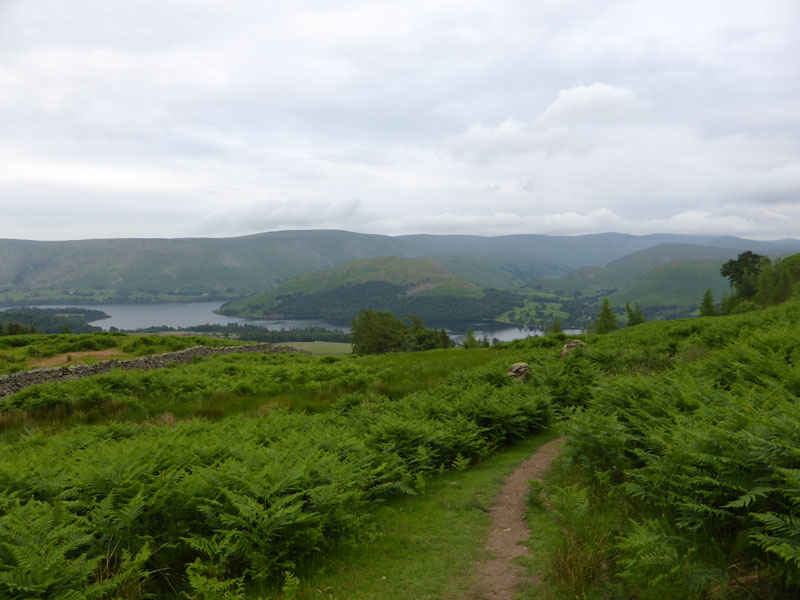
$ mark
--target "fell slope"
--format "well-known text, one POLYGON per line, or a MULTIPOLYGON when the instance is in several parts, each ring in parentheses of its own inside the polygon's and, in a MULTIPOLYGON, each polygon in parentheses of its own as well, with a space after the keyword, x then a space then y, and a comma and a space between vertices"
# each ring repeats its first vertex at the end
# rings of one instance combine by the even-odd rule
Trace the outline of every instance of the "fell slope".
POLYGON ((690 306, 699 304, 706 289, 710 289, 715 298, 719 299, 730 290, 729 281, 720 275, 720 267, 724 261, 713 259, 703 260, 684 260, 672 262, 653 269, 631 284, 623 287, 609 297, 612 304, 621 305, 626 302, 639 303, 642 307, 667 306, 690 306))
POLYGON ((291 279, 264 293, 239 301, 227 303, 219 310, 222 314, 247 316, 342 319, 353 318, 361 309, 388 310, 400 316, 410 314, 426 319, 447 320, 491 318, 501 313, 517 299, 512 293, 485 290, 425 260, 390 257, 381 257, 356 261, 336 268, 291 279))
MULTIPOLYGON (((739 250, 706 246, 694 244, 675 244, 671 243, 658 245, 648 249, 635 252, 610 262, 606 267, 588 267, 580 269, 561 278, 537 280, 534 283, 546 289, 561 290, 568 296, 577 291, 587 295, 606 290, 616 290, 631 285, 654 269, 674 262, 691 260, 714 259, 721 263, 737 255, 739 250)), ((715 276, 720 277, 718 271, 715 276)))

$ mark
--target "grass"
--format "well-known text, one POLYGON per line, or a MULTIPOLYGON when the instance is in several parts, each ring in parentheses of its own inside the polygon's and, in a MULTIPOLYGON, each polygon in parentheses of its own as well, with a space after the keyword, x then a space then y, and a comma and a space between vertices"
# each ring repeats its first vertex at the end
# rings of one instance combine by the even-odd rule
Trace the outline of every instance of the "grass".
MULTIPOLYGON (((550 294, 552 301, 548 302, 544 302, 538 299, 526 298, 522 307, 516 307, 505 312, 497 318, 498 321, 510 323, 529 322, 547 320, 557 317, 562 320, 568 319, 570 314, 565 311, 561 310, 563 300, 569 299, 550 294)), ((540 298, 545 295, 537 291, 531 294, 540 298)))
POLYGON ((629 518, 624 502, 612 502, 601 498, 566 466, 563 461, 557 460, 543 482, 531 486, 527 519, 531 534, 528 544, 532 556, 524 562, 532 581, 525 585, 519 596, 519 600, 570 600, 577 597, 586 600, 621 600, 632 596, 614 576, 613 570, 616 554, 613 541, 629 518))
MULTIPOLYGON (((375 391, 396 398, 421 389, 441 384, 452 372, 480 367, 492 362, 506 360, 509 365, 516 361, 517 352, 493 349, 480 348, 471 350, 457 349, 434 350, 416 353, 399 353, 391 356, 391 371, 384 376, 375 391)), ((366 364, 372 364, 376 366, 387 365, 387 358, 380 356, 365 356, 358 359, 366 364)))
POLYGON ((96 354, 111 350, 115 351, 114 356, 104 357, 122 360, 144 355, 178 351, 196 345, 205 345, 214 347, 242 345, 248 343, 199 335, 163 335, 96 332, 89 334, 35 334, 4 336, 0 337, 0 374, 3 374, 38 368, 43 361, 54 362, 53 367, 65 364, 91 364, 100 360, 96 354))
MULTIPOLYGON (((374 530, 371 541, 330 553, 313 567, 317 572, 302 583, 295 596, 299 600, 426 600, 467 597, 475 583, 474 565, 482 558, 484 543, 490 524, 488 509, 501 484, 519 463, 531 455, 543 444, 559 435, 558 430, 552 429, 514 445, 467 470, 443 474, 428 482, 426 493, 418 496, 407 496, 394 499, 376 509, 374 530)), ((289 594, 273 593, 266 598, 290 598, 289 594)))
POLYGON ((278 346, 289 346, 301 350, 307 351, 314 355, 346 355, 352 353, 352 346, 350 343, 336 342, 314 341, 316 342, 289 342, 274 344, 278 346))

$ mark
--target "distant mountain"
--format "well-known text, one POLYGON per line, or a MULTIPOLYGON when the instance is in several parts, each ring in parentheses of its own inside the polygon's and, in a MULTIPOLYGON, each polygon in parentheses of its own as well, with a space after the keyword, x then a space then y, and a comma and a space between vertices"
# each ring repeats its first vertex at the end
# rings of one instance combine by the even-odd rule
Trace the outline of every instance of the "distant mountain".
POLYGON ((718 302, 730 289, 730 282, 720 275, 720 268, 724 261, 719 259, 696 259, 675 261, 652 269, 632 283, 623 287, 608 297, 613 305, 624 305, 626 301, 633 305, 638 302, 642 308, 677 306, 685 307, 700 304, 705 289, 710 289, 718 302))
MULTIPOLYGON (((537 280, 533 283, 549 290, 559 290, 568 295, 580 292, 586 295, 604 291, 611 293, 619 289, 632 284, 648 272, 658 267, 678 261, 705 259, 716 259, 720 263, 736 256, 740 250, 690 244, 667 243, 636 252, 610 262, 606 267, 585 267, 560 278, 537 280)), ((719 267, 714 275, 719 278, 719 267)))
POLYGON ((581 236, 518 235, 493 237, 450 235, 413 235, 392 237, 331 230, 271 232, 235 238, 119 239, 48 242, 0 239, 0 304, 90 303, 116 301, 136 302, 214 298, 230 299, 271 289, 289 278, 339 266, 358 259, 380 257, 423 258, 480 287, 509 287, 527 280, 557 277, 585 267, 600 267, 630 254, 664 244, 691 244, 729 250, 731 254, 748 249, 764 254, 800 252, 800 241, 756 242, 734 238, 664 234, 643 236, 612 233, 581 236))
POLYGON ((333 320, 347 320, 356 316, 362 308, 391 312, 398 316, 411 315, 434 321, 492 318, 522 301, 511 292, 486 289, 460 278, 428 261, 393 257, 382 257, 360 260, 328 270, 291 279, 264 293, 226 304, 218 312, 228 315, 292 318, 323 318, 333 320))

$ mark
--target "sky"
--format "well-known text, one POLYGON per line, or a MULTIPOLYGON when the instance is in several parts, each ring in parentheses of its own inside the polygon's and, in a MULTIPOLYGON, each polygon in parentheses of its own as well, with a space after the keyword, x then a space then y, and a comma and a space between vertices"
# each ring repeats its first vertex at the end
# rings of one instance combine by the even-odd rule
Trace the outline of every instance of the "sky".
POLYGON ((525 233, 572 235, 603 232, 735 235, 755 239, 800 238, 800 3, 796 0, 443 0, 297 1, 249 0, 0 0, 0 238, 49 240, 122 237, 223 237, 286 229, 337 229, 394 235, 415 233, 498 235, 525 233))

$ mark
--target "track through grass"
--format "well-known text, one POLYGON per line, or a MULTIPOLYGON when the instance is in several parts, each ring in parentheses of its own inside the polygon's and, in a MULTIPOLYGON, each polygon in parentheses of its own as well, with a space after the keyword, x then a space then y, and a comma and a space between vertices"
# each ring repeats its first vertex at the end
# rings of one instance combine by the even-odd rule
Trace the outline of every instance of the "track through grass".
MULTIPOLYGON (((507 476, 542 445, 559 436, 559 429, 553 429, 513 445, 468 470, 445 473, 429 481, 425 494, 395 498, 376 508, 373 541, 329 553, 313 567, 319 571, 302 584, 295 596, 298 600, 399 600, 468 599, 473 597, 477 579, 475 567, 484 554, 484 544, 491 522, 488 511, 493 498, 507 476)), ((273 591, 267 598, 290 598, 273 591)), ((260 594, 253 594, 251 598, 265 597, 263 589, 260 594)))

